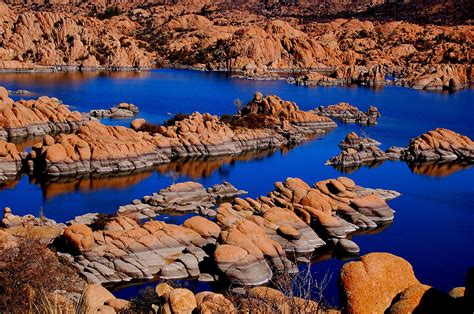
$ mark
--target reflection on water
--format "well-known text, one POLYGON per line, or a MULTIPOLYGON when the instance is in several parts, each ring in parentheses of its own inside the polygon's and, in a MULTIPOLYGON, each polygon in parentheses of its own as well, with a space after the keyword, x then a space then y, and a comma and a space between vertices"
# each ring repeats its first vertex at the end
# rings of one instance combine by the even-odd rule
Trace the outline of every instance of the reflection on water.
POLYGON ((285 147, 280 149, 266 150, 263 151, 246 153, 241 155, 233 156, 228 156, 217 158, 204 159, 202 158, 184 159, 178 160, 158 166, 156 169, 159 173, 180 176, 184 176, 194 180, 211 177, 216 171, 224 175, 230 171, 229 169, 225 169, 226 164, 232 166, 238 161, 262 160, 278 151, 287 152, 289 148, 285 147))
POLYGON ((468 169, 473 165, 463 161, 459 162, 453 161, 434 161, 432 162, 426 162, 408 163, 409 168, 411 169, 413 173, 418 174, 430 176, 441 177, 448 176, 454 173, 463 170, 468 169))
MULTIPOLYGON (((32 84, 44 86, 58 84, 65 84, 69 85, 74 82, 81 83, 86 82, 84 81, 100 78, 123 79, 130 79, 145 78, 149 77, 151 72, 147 71, 118 71, 114 72, 108 71, 86 71, 82 72, 74 71, 69 72, 61 72, 49 73, 45 72, 31 73, 1 73, 2 80, 9 81, 15 80, 14 81, 20 84, 32 84)), ((32 95, 11 95, 14 96, 28 97, 32 95)), ((36 91, 30 91, 34 93, 36 91)))
POLYGON ((26 138, 12 139, 10 140, 16 147, 19 152, 27 152, 31 150, 32 146, 43 141, 43 137, 37 137, 31 136, 26 138))
MULTIPOLYGON (((169 163, 163 164, 151 169, 118 175, 110 175, 97 176, 88 174, 80 177, 30 177, 30 183, 40 185, 45 200, 49 200, 60 195, 78 192, 92 192, 104 189, 109 189, 124 190, 139 183, 152 175, 154 171, 166 176, 175 177, 186 177, 195 180, 211 177, 216 171, 223 175, 231 170, 224 167, 228 165, 232 166, 239 162, 243 162, 255 160, 263 160, 278 152, 285 156, 295 145, 254 152, 250 152, 239 155, 210 158, 188 158, 173 161, 169 163)), ((4 186, 0 185, 0 190, 3 188, 12 188, 18 183, 18 179, 5 184, 4 186)), ((315 140, 318 136, 312 136, 308 141, 315 140)))
POLYGON ((95 191, 108 188, 112 188, 118 190, 127 188, 137 184, 149 177, 152 173, 152 171, 144 171, 140 172, 133 172, 135 173, 121 176, 108 176, 96 177, 88 176, 80 178, 75 177, 55 178, 37 178, 31 177, 30 182, 34 184, 39 184, 43 192, 43 196, 45 200, 49 200, 59 195, 72 193, 77 191, 86 192, 95 191))
POLYGON ((338 171, 344 174, 349 174, 353 173, 357 171, 363 167, 367 167, 367 168, 371 169, 375 168, 379 166, 386 161, 384 160, 378 160, 380 161, 375 161, 365 162, 361 164, 353 165, 346 166, 333 164, 332 167, 338 171))

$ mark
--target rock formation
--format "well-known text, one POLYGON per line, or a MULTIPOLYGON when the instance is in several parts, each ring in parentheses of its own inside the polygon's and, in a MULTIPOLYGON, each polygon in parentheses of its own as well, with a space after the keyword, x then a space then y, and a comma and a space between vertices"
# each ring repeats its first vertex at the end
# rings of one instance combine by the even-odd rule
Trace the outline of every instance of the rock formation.
POLYGON ((338 146, 343 150, 337 156, 333 157, 326 162, 326 165, 332 165, 337 168, 343 170, 346 168, 383 161, 389 158, 386 153, 376 146, 381 144, 373 139, 360 137, 354 132, 350 132, 338 146))
POLYGON ((190 157, 210 157, 241 154, 245 152, 263 150, 301 142, 309 135, 323 133, 330 128, 335 127, 335 123, 329 118, 300 110, 297 105, 274 96, 264 97, 258 92, 252 101, 236 115, 220 118, 206 114, 194 113, 188 116, 178 116, 165 124, 155 128, 156 132, 149 133, 118 126, 105 126, 96 122, 88 122, 74 134, 57 136, 56 138, 46 137, 42 144, 35 145, 28 158, 33 169, 51 176, 78 175, 88 173, 97 174, 127 172, 151 167, 177 158, 190 157))
POLYGON ((156 275, 163 279, 175 279, 192 277, 210 281, 216 276, 240 285, 260 285, 272 279, 275 271, 296 272, 295 265, 286 257, 286 253, 310 253, 330 242, 346 253, 357 254, 359 250, 357 245, 344 237, 357 229, 374 228, 379 224, 393 219, 393 212, 384 201, 400 195, 391 191, 375 190, 359 187, 350 179, 340 178, 317 182, 312 188, 299 179, 289 178, 283 183, 277 181, 275 190, 257 199, 235 197, 237 190, 226 185, 218 185, 206 190, 196 183, 182 183, 174 185, 147 199, 152 206, 170 206, 179 210, 179 206, 196 208, 196 204, 211 205, 217 198, 231 195, 234 200, 230 203, 222 203, 217 210, 216 223, 201 216, 194 216, 188 219, 180 226, 157 221, 150 221, 140 224, 119 212, 116 217, 76 217, 64 231, 63 238, 68 249, 59 254, 67 259, 92 283, 103 283, 127 281, 134 279, 149 279, 156 275))
POLYGON ((337 118, 346 123, 356 123, 362 125, 373 125, 377 124, 377 120, 381 115, 377 108, 371 105, 367 111, 367 112, 360 111, 358 108, 347 103, 338 103, 340 104, 330 105, 326 107, 321 106, 313 111, 317 114, 333 118, 337 118))
POLYGON ((429 313, 458 312, 468 312, 470 306, 468 302, 470 278, 466 283, 466 289, 456 288, 452 290, 449 295, 432 287, 420 283, 415 276, 412 266, 404 259, 388 253, 371 253, 361 257, 360 261, 350 262, 343 266, 340 273, 340 280, 341 290, 344 297, 345 309, 346 313, 366 313, 366 312, 399 314, 404 313, 414 313, 418 311, 429 313))
POLYGON ((161 212, 171 211, 174 212, 199 212, 203 215, 208 216, 215 216, 216 212, 212 209, 219 202, 232 199, 248 192, 237 189, 229 183, 218 184, 206 189, 199 183, 191 181, 174 184, 149 196, 145 196, 140 200, 134 200, 131 204, 119 207, 117 214, 123 216, 138 218, 151 218, 157 216, 161 212))
MULTIPOLYGON (((193 277, 200 275, 199 264, 208 254, 200 247, 217 242, 215 237, 208 236, 207 229, 202 235, 197 232, 202 230, 197 223, 196 231, 187 227, 194 228, 195 224, 187 223, 188 227, 173 225, 157 221, 149 221, 141 225, 127 217, 117 217, 106 224, 104 230, 93 231, 90 227, 80 224, 73 224, 65 229, 64 236, 71 250, 82 253, 74 257, 66 253, 62 254, 70 260, 87 279, 91 283, 99 283, 129 281, 133 279, 151 279, 154 275, 159 274, 161 278, 170 279, 193 277)), ((201 224, 206 221, 208 231, 215 223, 202 218, 201 224)))
POLYGON ((0 139, 0 182, 16 178, 20 171, 22 167, 22 163, 20 155, 15 145, 11 143, 6 142, 0 139))
POLYGON ((410 144, 406 148, 401 150, 400 155, 400 159, 408 161, 425 161, 448 160, 466 161, 470 163, 474 163, 474 142, 468 137, 447 129, 437 128, 421 135, 411 140, 410 144))
POLYGON ((89 17, 83 14, 62 13, 60 8, 54 12, 42 11, 35 9, 30 11, 11 9, 4 3, 0 3, 0 11, 3 15, 0 19, 2 32, 0 36, 1 45, 0 52, 0 68, 18 71, 31 70, 62 70, 66 69, 81 70, 105 68, 109 69, 130 68, 143 68, 152 66, 154 61, 154 54, 146 50, 147 44, 135 38, 133 34, 137 29, 138 25, 130 20, 125 16, 104 20, 89 17))
MULTIPOLYGON (((281 73, 295 75, 292 81, 302 85, 331 85, 354 84, 373 86, 386 84, 386 78, 396 76, 392 83, 415 88, 455 90, 469 86, 471 63, 472 27, 469 23, 472 4, 464 0, 462 5, 452 2, 435 4, 416 1, 403 2, 397 1, 254 1, 203 1, 199 0, 157 1, 149 2, 142 0, 133 2, 115 1, 47 1, 24 1, 18 6, 1 5, 3 31, 1 38, 0 67, 6 69, 27 70, 45 67, 57 69, 120 68, 143 68, 156 64, 205 70, 231 71, 250 78, 281 79, 281 73), (418 21, 419 11, 429 15, 438 12, 438 24, 447 24, 445 16, 448 10, 459 12, 452 14, 452 20, 463 21, 454 27, 433 24, 430 18, 418 21), (370 10, 364 15, 365 9, 387 2, 379 11, 370 10), (396 17, 404 14, 411 15, 409 23, 396 17), (400 10, 397 6, 409 6, 400 10), (429 23, 422 26, 416 22, 429 23), (412 2, 415 8, 409 7, 412 2)), ((7 1, 18 5, 20 1, 7 1)))
POLYGON ((120 104, 116 106, 109 109, 101 109, 91 110, 89 113, 90 116, 97 118, 131 118, 137 114, 138 114, 139 110, 137 106, 133 104, 124 103, 120 103, 120 104))
POLYGON ((95 284, 91 284, 86 286, 83 292, 82 297, 82 305, 84 309, 88 312, 95 313, 113 313, 120 312, 126 309, 129 305, 129 301, 117 298, 110 292, 105 288, 100 285, 95 284))
POLYGON ((68 133, 77 130, 85 122, 83 116, 78 112, 72 112, 56 98, 51 98, 44 96, 40 97, 36 100, 20 100, 15 102, 9 97, 6 89, 0 86, 0 139, 24 138, 30 136, 43 136, 47 134, 68 133))

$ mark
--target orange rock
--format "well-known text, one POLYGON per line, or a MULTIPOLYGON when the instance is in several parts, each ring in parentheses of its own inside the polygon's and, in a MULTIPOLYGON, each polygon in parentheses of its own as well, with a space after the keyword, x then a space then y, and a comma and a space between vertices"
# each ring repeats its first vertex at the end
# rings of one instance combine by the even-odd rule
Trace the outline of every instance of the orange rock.
POLYGON ((178 288, 174 289, 170 292, 169 302, 171 307, 172 312, 178 314, 191 314, 196 307, 197 307, 196 300, 194 295, 191 291, 187 289, 178 288))
POLYGON ((414 274, 412 266, 405 260, 401 258, 388 253, 371 253, 361 257, 360 261, 350 262, 344 265, 341 270, 339 278, 346 303, 346 309, 348 313, 365 313, 370 312, 383 313, 389 308, 394 298, 400 293, 411 286, 420 284, 414 274))
POLYGON ((94 239, 92 230, 88 226, 79 224, 74 224, 64 229, 64 236, 71 244, 76 250, 81 251, 86 251, 91 249, 94 245, 94 239))

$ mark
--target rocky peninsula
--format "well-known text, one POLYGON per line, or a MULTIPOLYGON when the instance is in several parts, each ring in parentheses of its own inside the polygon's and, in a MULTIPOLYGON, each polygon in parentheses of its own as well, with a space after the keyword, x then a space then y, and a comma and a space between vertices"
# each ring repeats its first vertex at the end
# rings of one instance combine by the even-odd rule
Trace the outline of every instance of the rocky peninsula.
POLYGON ((78 130, 83 124, 85 120, 81 113, 71 111, 56 98, 52 98, 45 96, 40 97, 35 100, 25 100, 13 101, 9 96, 8 91, 4 88, 0 86, 0 139, 8 140, 25 138, 31 136, 42 136, 49 134, 69 133, 78 130))
POLYGON ((48 136, 39 144, 34 146, 28 157, 28 162, 32 170, 51 176, 78 175, 86 173, 98 174, 128 172, 169 162, 173 159, 187 157, 211 157, 241 154, 245 152, 265 150, 289 144, 299 143, 312 134, 321 134, 337 125, 330 119, 311 112, 302 111, 295 103, 283 100, 276 96, 267 96, 257 93, 247 106, 235 115, 219 117, 206 114, 194 113, 190 115, 181 115, 172 119, 164 125, 151 127, 143 121, 134 121, 132 125, 136 130, 118 126, 106 126, 96 122, 87 122, 75 134, 61 135, 55 138, 48 136), (143 127, 148 128, 151 132, 141 131, 143 127))
POLYGON ((69 227, 47 219, 30 216, 15 216, 10 209, 5 211, 2 223, 7 228, 32 228, 50 234, 60 251, 59 255, 70 263, 91 283, 114 283, 140 279, 151 279, 157 276, 163 279, 194 278, 204 281, 225 280, 240 285, 258 285, 270 281, 277 271, 296 272, 295 264, 286 255, 311 253, 322 247, 337 248, 349 254, 357 254, 360 250, 355 243, 345 238, 357 229, 371 229, 394 219, 394 212, 385 201, 399 196, 397 192, 362 188, 349 179, 344 177, 317 182, 312 187, 299 179, 289 178, 284 182, 275 182, 275 191, 255 199, 238 197, 243 193, 229 184, 217 185, 205 190, 200 184, 191 182, 175 184, 151 196, 144 196, 142 202, 138 200, 117 209, 116 214, 111 216, 85 215, 68 222, 69 227), (165 211, 191 211, 199 214, 187 219, 181 226, 154 220, 136 222, 144 218, 155 217, 165 211), (215 222, 198 215, 217 216, 215 222))

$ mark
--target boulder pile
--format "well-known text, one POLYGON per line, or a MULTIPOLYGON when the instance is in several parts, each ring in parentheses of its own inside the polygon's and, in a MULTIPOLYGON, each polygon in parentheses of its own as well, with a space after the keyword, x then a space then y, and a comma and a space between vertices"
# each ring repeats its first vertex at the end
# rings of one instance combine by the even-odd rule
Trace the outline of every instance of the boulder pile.
POLYGON ((118 215, 138 218, 142 219, 155 217, 161 212, 171 211, 176 212, 199 212, 205 216, 215 216, 216 212, 212 209, 219 202, 232 199, 248 192, 239 190, 229 183, 218 184, 206 189, 200 183, 188 181, 180 183, 174 184, 155 193, 149 196, 145 196, 140 200, 134 200, 131 204, 119 207, 117 211, 118 215))
POLYGON ((377 147, 380 143, 370 138, 358 136, 355 132, 348 133, 344 140, 338 146, 343 150, 337 156, 333 157, 326 162, 326 165, 332 165, 337 168, 342 170, 353 167, 359 166, 365 164, 383 161, 389 158, 386 153, 377 147))
POLYGON ((174 185, 147 199, 151 207, 168 206, 186 209, 198 206, 212 206, 221 198, 235 198, 231 203, 221 203, 217 209, 216 223, 201 216, 194 216, 188 219, 180 226, 157 221, 148 221, 141 224, 119 212, 119 216, 107 218, 103 224, 93 223, 97 216, 75 220, 64 230, 63 237, 69 249, 61 254, 66 258, 92 283, 102 283, 128 281, 134 279, 149 279, 156 275, 163 279, 173 279, 193 277, 208 281, 218 276, 238 285, 259 285, 271 280, 275 271, 296 272, 298 268, 287 258, 286 253, 310 253, 327 244, 336 246, 348 253, 358 253, 359 247, 345 237, 357 229, 369 229, 393 219, 393 211, 384 200, 398 197, 398 192, 368 189, 357 186, 351 179, 342 178, 320 181, 311 187, 299 179, 289 178, 284 183, 276 182, 274 191, 256 199, 235 197, 239 191, 229 185, 216 185, 206 190, 199 184, 186 182, 174 185))
POLYGON ((426 161, 447 160, 466 161, 470 163, 474 162, 474 142, 468 137, 447 129, 441 128, 437 128, 421 135, 411 140, 410 144, 400 152, 400 159, 408 161, 426 161))
POLYGON ((346 123, 356 123, 362 125, 373 125, 377 124, 377 120, 381 115, 376 106, 370 106, 368 110, 364 112, 358 109, 358 108, 347 103, 337 103, 339 104, 332 105, 326 106, 328 107, 321 106, 314 110, 316 114, 333 118, 337 118, 346 123))
POLYGON ((20 155, 15 145, 7 142, 0 139, 0 182, 12 179, 16 177, 21 170, 22 166, 22 160, 20 155))
POLYGON ((81 224, 74 224, 64 229, 64 238, 71 251, 80 254, 74 256, 67 253, 63 253, 90 283, 99 283, 129 281, 133 279, 150 279, 158 273, 162 279, 173 279, 200 276, 199 263, 209 256, 202 248, 209 244, 215 244, 220 228, 214 223, 202 217, 195 217, 200 220, 185 223, 186 227, 169 224, 157 221, 149 221, 141 225, 131 219, 124 217, 116 217, 107 223, 104 230, 93 231, 89 226, 81 224), (216 230, 212 234, 211 230, 216 230))
POLYGON ((40 97, 37 99, 13 101, 8 95, 8 91, 4 87, 0 87, 0 139, 24 138, 30 136, 43 136, 47 134, 69 133, 78 130, 83 124, 85 120, 81 113, 71 111, 56 98, 52 98, 45 96, 40 97))
POLYGON ((98 109, 92 110, 89 112, 89 116, 101 119, 102 118, 131 118, 140 112, 136 105, 127 103, 121 103, 116 106, 109 109, 98 109))

